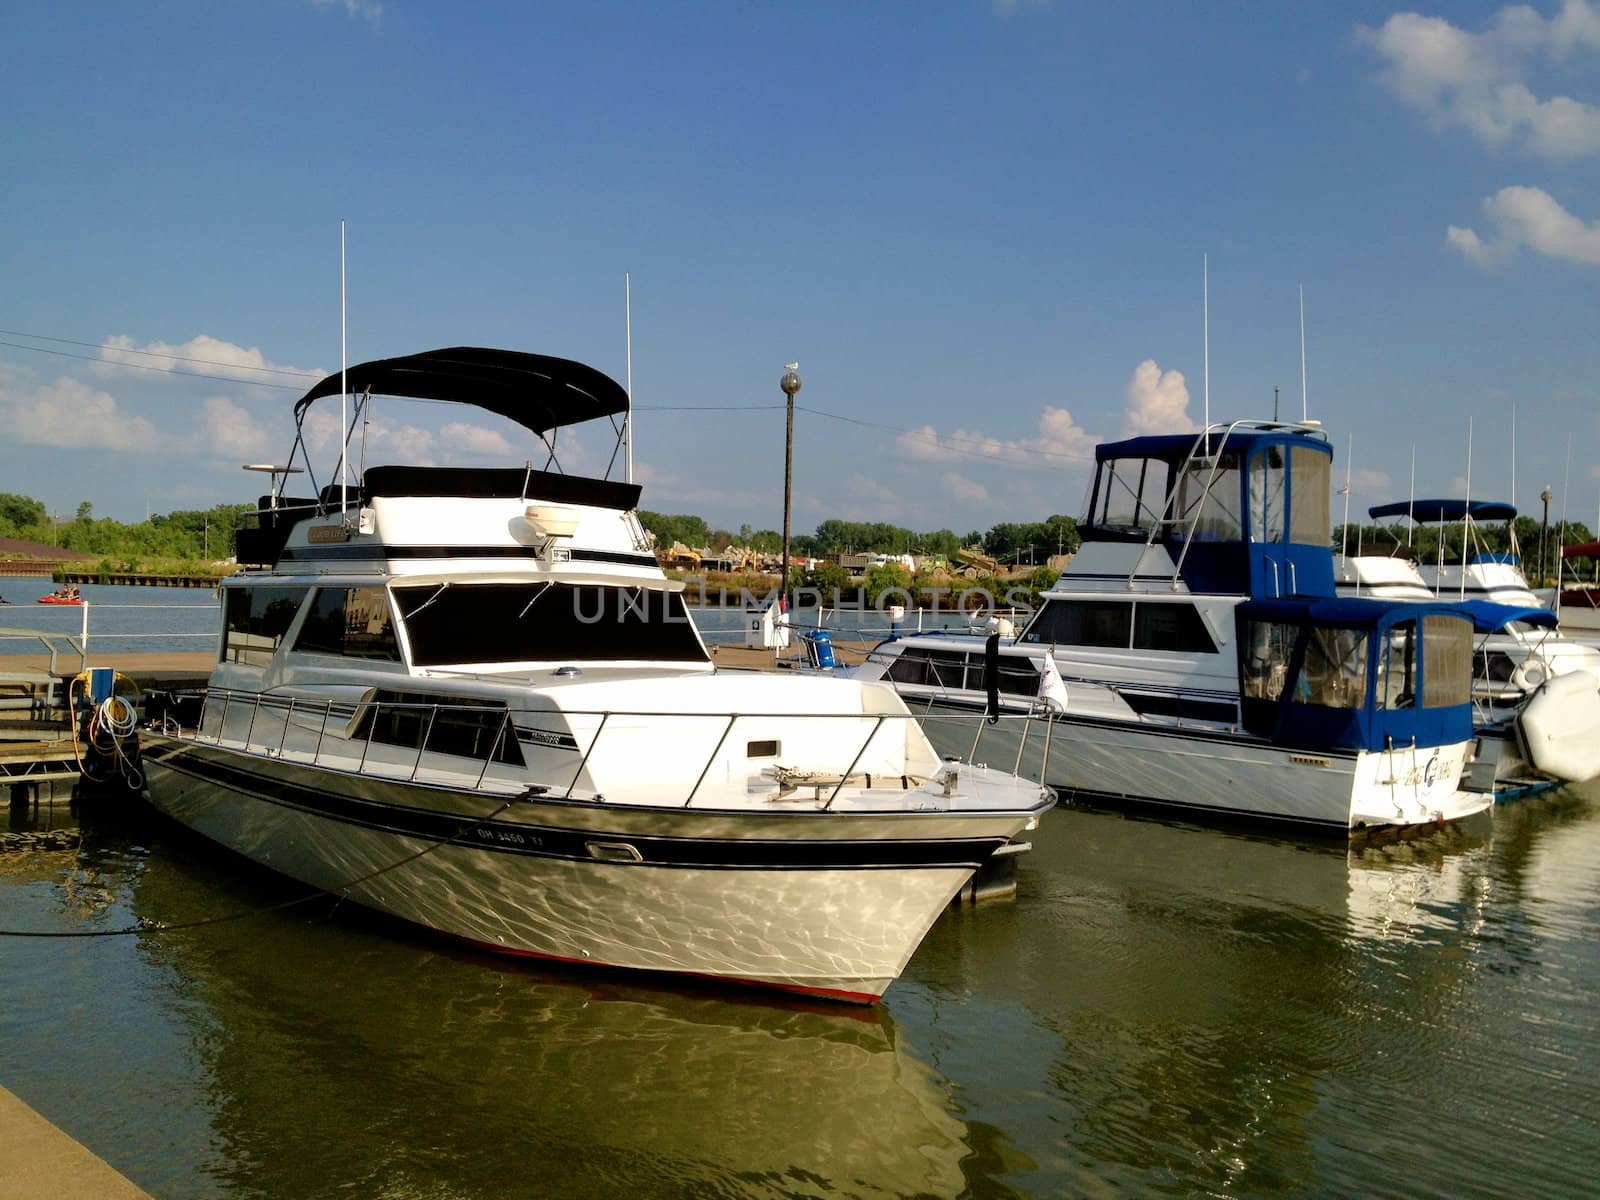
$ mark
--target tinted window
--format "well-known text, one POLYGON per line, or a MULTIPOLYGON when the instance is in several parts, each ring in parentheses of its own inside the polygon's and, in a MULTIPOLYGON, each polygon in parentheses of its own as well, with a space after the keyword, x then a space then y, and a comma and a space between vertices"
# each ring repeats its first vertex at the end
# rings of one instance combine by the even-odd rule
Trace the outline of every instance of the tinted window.
POLYGON ((226 603, 225 618, 226 632, 221 661, 263 666, 269 663, 292 622, 308 589, 258 586, 225 589, 226 603))
POLYGON ((295 651, 392 661, 400 659, 385 591, 382 587, 318 588, 294 646, 295 651))
POLYGON ((1242 537, 1240 457, 1236 451, 1227 451, 1213 459, 1199 459, 1191 462, 1179 477, 1176 488, 1176 537, 1190 537, 1196 541, 1237 541, 1242 537))
POLYGON ((1327 454, 1302 446, 1291 447, 1292 495, 1290 526, 1290 540, 1296 544, 1327 546, 1331 540, 1330 487, 1331 459, 1327 454))
POLYGON ((1296 625, 1265 622, 1241 621, 1241 680, 1243 696, 1247 699, 1277 701, 1282 694, 1291 658, 1299 631, 1296 625))
MULTIPOLYGON (((966 687, 966 668, 969 656, 965 652, 908 648, 895 658, 889 667, 888 678, 898 683, 959 689, 966 687)), ((978 686, 975 673, 973 686, 978 686)))
POLYGON ((1022 639, 1033 643, 1127 648, 1129 644, 1132 605, 1125 601, 1051 600, 1047 602, 1027 628, 1022 639))
POLYGON ((1135 605, 1133 645, 1138 649, 1195 653, 1216 653, 1216 646, 1196 608, 1191 604, 1183 602, 1165 603, 1141 602, 1135 605))
POLYGON ((480 760, 486 759, 520 766, 524 763, 514 725, 509 722, 505 706, 493 702, 451 697, 448 701, 425 695, 378 691, 371 705, 366 707, 352 737, 359 739, 416 749, 426 737, 425 751, 480 760))
POLYGON ((1383 636, 1376 698, 1380 707, 1386 709, 1401 709, 1413 707, 1416 701, 1415 621, 1403 621, 1388 629, 1383 636))
POLYGON ((1251 517, 1250 540, 1257 542, 1280 542, 1284 540, 1286 474, 1283 468, 1283 447, 1271 446, 1256 454, 1251 460, 1250 479, 1250 495, 1251 517))
POLYGON ((1363 707, 1366 695, 1367 635, 1365 631, 1332 627, 1314 627, 1309 632, 1303 665, 1295 684, 1294 700, 1298 703, 1341 709, 1357 709, 1363 707))
POLYGON ((1439 615, 1423 617, 1423 706, 1430 707, 1463 705, 1469 702, 1471 685, 1472 627, 1468 621, 1455 617, 1439 615))
POLYGON ((414 666, 428 666, 469 663, 562 662, 633 660, 705 662, 707 657, 680 594, 642 587, 532 583, 524 584, 420 585, 395 588, 395 595, 408 632, 414 666))

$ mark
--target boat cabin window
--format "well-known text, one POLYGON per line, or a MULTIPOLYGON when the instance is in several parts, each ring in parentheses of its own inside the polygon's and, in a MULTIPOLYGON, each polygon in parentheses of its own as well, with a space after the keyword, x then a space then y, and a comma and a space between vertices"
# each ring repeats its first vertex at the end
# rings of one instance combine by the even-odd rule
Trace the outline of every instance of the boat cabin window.
POLYGON ((1071 600, 1049 599, 1024 631, 1023 640, 1032 643, 1101 647, 1127 648, 1130 643, 1130 630, 1133 606, 1129 601, 1071 600))
MULTIPOLYGON (((983 654, 909 647, 894 657, 887 671, 888 678, 897 683, 952 689, 980 690, 983 686, 983 654)), ((999 659, 997 685, 1002 694, 1033 696, 1039 694, 1040 672, 1032 659, 1014 655, 1001 655, 999 659)))
POLYGON ((378 690, 365 706, 350 735, 353 741, 368 741, 481 761, 488 760, 518 766, 525 766, 515 725, 510 721, 505 704, 466 697, 446 697, 378 690))
POLYGON ((277 587, 254 586, 225 588, 225 635, 221 658, 223 662, 260 666, 269 664, 293 621, 309 589, 304 587, 277 587))
POLYGON ((1292 624, 1256 621, 1245 621, 1242 634, 1243 664, 1241 675, 1242 693, 1245 699, 1277 701, 1282 695, 1299 628, 1292 624))
POLYGON ((1101 464, 1089 524, 1103 528, 1131 531, 1148 531, 1158 524, 1166 471, 1163 463, 1143 458, 1109 460, 1101 464))
POLYGON ((1173 515, 1175 536, 1200 541, 1238 542, 1243 535, 1240 507, 1241 493, 1241 458, 1237 451, 1227 451, 1214 458, 1190 460, 1177 480, 1173 515))
POLYGON ((1296 544, 1323 546, 1329 545, 1331 540, 1330 485, 1331 460, 1328 455, 1304 446, 1295 446, 1290 449, 1290 462, 1294 477, 1290 521, 1290 541, 1296 544))
POLYGON ((1339 709, 1358 709, 1364 707, 1366 696, 1368 634, 1365 630, 1317 626, 1309 629, 1304 664, 1297 678, 1293 698, 1295 702, 1339 709))
POLYGON ((1135 649, 1190 653, 1214 654, 1217 648, 1196 607, 1188 602, 1155 602, 1141 601, 1134 605, 1133 645, 1135 649))
POLYGON ((319 587, 293 647, 296 651, 384 661, 401 661, 385 590, 380 586, 363 587, 319 587))
POLYGON ((393 590, 409 637, 412 660, 415 666, 486 663, 628 661, 707 662, 708 658, 680 594, 653 588, 540 582, 509 584, 432 584, 398 587, 393 590))
POLYGON ((1250 488, 1250 541, 1267 543, 1283 542, 1286 522, 1285 497, 1287 477, 1284 467, 1284 452, 1282 446, 1272 445, 1258 453, 1251 459, 1249 478, 1250 488))
POLYGON ((1471 623, 1464 619, 1445 615, 1423 616, 1423 707, 1457 706, 1468 703, 1470 699, 1473 644, 1471 623))
POLYGON ((1378 666, 1377 700, 1380 708, 1394 710, 1414 707, 1416 700, 1416 621, 1402 621, 1384 631, 1378 666))

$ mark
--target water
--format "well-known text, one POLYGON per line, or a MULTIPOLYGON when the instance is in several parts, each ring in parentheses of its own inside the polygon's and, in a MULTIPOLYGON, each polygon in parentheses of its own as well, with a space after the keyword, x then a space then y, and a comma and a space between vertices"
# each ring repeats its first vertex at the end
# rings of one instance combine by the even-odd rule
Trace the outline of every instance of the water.
MULTIPOLYGON (((1018 899, 946 914, 877 1010, 797 1006, 708 987, 652 987, 619 975, 513 965, 462 953, 374 916, 320 902, 191 931, 95 940, 0 939, 0 1081, 160 1198, 485 1197, 1196 1196, 1592 1197, 1600 1171, 1600 871, 1600 786, 1504 807, 1465 829, 1365 848, 1246 835, 1068 807, 1048 814, 1021 866, 1018 899)), ((298 892, 139 809, 88 819, 81 850, 0 852, 0 926, 70 932, 255 910, 298 892)))

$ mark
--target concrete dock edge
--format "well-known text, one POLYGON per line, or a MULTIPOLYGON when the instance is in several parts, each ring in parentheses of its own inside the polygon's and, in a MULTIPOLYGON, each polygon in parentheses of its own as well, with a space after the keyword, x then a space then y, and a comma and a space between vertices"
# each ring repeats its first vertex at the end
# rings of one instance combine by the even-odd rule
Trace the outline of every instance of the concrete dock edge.
POLYGON ((0 1196, 10 1200, 153 1200, 149 1195, 2 1086, 0 1086, 0 1189, 0 1196))

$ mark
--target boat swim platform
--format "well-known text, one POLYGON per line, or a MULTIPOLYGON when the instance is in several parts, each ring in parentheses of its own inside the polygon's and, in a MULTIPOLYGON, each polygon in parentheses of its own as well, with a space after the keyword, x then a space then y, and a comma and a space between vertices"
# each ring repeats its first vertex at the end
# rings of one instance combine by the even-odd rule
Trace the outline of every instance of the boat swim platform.
POLYGON ((148 1194, 0 1084, 0 1145, 6 1149, 0 1156, 0 1195, 10 1200, 153 1200, 148 1194))

